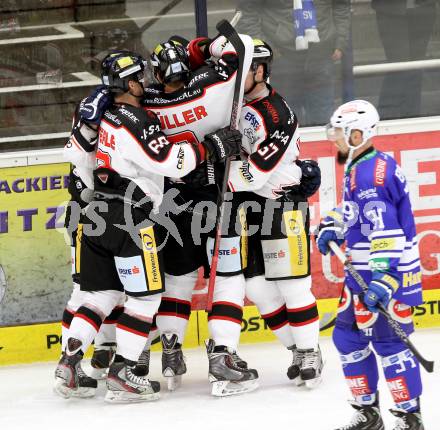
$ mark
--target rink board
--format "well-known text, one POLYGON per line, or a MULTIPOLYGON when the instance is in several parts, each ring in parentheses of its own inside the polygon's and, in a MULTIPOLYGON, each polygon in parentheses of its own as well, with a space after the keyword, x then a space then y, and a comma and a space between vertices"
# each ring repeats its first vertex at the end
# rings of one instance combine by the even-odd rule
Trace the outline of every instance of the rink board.
MULTIPOLYGON (((22 326, 0 328, 0 365, 5 365, 49 361, 54 361, 59 358, 61 349, 61 323, 47 323, 22 326)), ((273 341, 275 338, 260 316, 255 306, 246 306, 244 310, 241 339, 241 343, 252 343, 273 341)), ((423 305, 416 307, 413 313, 416 327, 421 328, 440 326, 440 289, 424 291, 424 301, 423 305)), ((184 348, 193 348, 203 344, 204 340, 209 338, 206 311, 193 311, 189 323, 185 341, 184 348)), ((338 299, 320 299, 318 303, 321 325, 321 336, 330 336, 334 325, 338 299)), ((153 345, 153 350, 161 349, 157 341, 153 345)), ((85 355, 90 356, 91 350, 85 355)))

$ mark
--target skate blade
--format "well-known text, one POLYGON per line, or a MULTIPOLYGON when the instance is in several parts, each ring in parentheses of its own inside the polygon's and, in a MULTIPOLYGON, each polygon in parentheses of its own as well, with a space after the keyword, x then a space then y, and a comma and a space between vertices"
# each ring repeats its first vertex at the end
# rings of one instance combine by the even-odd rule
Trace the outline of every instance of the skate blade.
POLYGON ((97 380, 103 380, 107 378, 108 372, 108 368, 104 368, 100 369, 96 368, 92 368, 92 369, 90 372, 90 377, 97 380))
POLYGON ((72 393, 74 389, 67 386, 65 380, 60 378, 56 378, 55 381, 53 388, 54 393, 65 399, 72 397, 72 393))
POLYGON ((299 387, 304 385, 305 383, 305 381, 299 376, 295 377, 297 378, 292 379, 292 383, 293 382, 295 386, 299 387))
POLYGON ((248 392, 255 390, 259 385, 257 380, 251 380, 247 381, 240 382, 226 381, 219 381, 211 382, 212 386, 211 394, 216 397, 223 397, 242 394, 248 392))
POLYGON ((313 389, 317 387, 322 382, 322 378, 321 375, 316 378, 304 381, 305 385, 308 389, 313 389))
POLYGON ((71 388, 66 385, 64 380, 60 378, 56 378, 55 384, 53 388, 54 393, 66 399, 74 397, 77 398, 87 398, 94 397, 96 392, 96 388, 88 387, 81 387, 71 388))
POLYGON ((182 386, 182 376, 180 375, 172 376, 168 376, 164 374, 165 378, 166 376, 167 383, 167 387, 169 391, 174 391, 182 386))
POLYGON ((105 402, 118 404, 129 403, 134 403, 154 401, 160 399, 160 392, 154 393, 143 393, 145 394, 132 393, 125 391, 116 391, 108 390, 104 398, 105 402))

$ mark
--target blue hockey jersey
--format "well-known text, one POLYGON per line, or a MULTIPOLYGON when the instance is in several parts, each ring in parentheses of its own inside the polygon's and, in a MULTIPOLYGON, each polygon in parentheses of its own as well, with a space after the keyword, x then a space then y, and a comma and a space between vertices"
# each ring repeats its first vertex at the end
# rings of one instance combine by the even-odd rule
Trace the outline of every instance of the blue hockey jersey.
MULTIPOLYGON (((371 148, 350 164, 344 176, 344 200, 343 204, 344 222, 347 230, 345 235, 348 255, 353 265, 368 284, 375 271, 382 272, 391 276, 398 281, 398 287, 393 298, 410 306, 419 305, 422 301, 421 270, 415 224, 406 181, 401 169, 393 158, 386 154, 371 148)), ((346 285, 357 293, 362 291, 349 273, 346 273, 346 285)))

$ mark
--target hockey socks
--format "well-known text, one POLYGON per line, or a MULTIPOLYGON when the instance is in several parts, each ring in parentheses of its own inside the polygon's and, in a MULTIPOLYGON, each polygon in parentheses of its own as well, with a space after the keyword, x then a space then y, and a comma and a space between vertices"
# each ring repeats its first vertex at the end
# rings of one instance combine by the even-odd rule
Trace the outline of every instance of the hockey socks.
POLYGON ((295 342, 289 324, 287 310, 284 299, 281 294, 275 282, 265 280, 264 276, 257 276, 246 280, 246 295, 257 307, 263 319, 268 326, 286 348, 292 347, 295 342))
POLYGON ((285 301, 287 309, 289 323, 296 346, 300 350, 317 349, 319 338, 319 316, 315 297, 311 291, 311 277, 309 276, 304 278, 290 279, 275 281, 281 294, 285 301))
POLYGON ((166 275, 165 279, 166 283, 166 290, 163 294, 156 319, 157 327, 160 333, 173 333, 177 335, 179 343, 183 343, 186 330, 191 312, 191 304, 192 294, 198 275, 198 271, 196 271, 180 276, 166 275))
POLYGON ((241 333, 241 325, 243 312, 242 308, 244 303, 245 285, 243 274, 234 276, 228 277, 217 276, 213 300, 212 310, 208 315, 208 325, 211 336, 216 345, 224 345, 236 351, 241 333))
POLYGON ((151 321, 143 320, 138 317, 132 316, 124 312, 120 317, 116 325, 116 331, 117 353, 127 359, 136 362, 143 350, 151 327, 151 321))
POLYGON ((287 348, 291 348, 294 344, 294 340, 292 334, 289 324, 287 309, 284 303, 280 308, 268 313, 261 314, 261 316, 267 325, 276 336, 283 345, 287 348))
MULTIPOLYGON (((93 310, 85 306, 81 306, 75 314, 70 326, 68 335, 69 339, 65 339, 67 343, 72 338, 77 339, 81 341, 81 349, 84 354, 91 344, 100 328, 102 321, 103 315, 96 310, 93 310)), ((66 351, 69 353, 69 346, 68 343, 66 351)))

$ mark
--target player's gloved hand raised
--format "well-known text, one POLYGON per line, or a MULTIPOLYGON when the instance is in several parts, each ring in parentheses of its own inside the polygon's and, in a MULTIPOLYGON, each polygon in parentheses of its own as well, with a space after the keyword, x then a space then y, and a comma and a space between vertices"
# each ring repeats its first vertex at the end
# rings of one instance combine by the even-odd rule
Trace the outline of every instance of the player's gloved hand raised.
POLYGON ((213 162, 225 161, 229 157, 237 155, 240 153, 242 135, 238 130, 234 130, 227 126, 216 131, 216 132, 205 135, 205 139, 202 143, 207 152, 207 159, 213 162))
POLYGON ((205 62, 205 60, 210 56, 208 47, 211 42, 211 40, 205 37, 200 37, 190 41, 187 45, 188 55, 189 55, 190 69, 195 70, 202 66, 205 62))
POLYGON ((327 213, 325 217, 322 219, 320 224, 318 228, 315 232, 315 239, 319 250, 321 254, 326 255, 330 249, 328 245, 330 241, 334 241, 340 246, 344 241, 344 227, 342 211, 340 208, 336 208, 331 211, 327 213))
POLYGON ((380 272, 373 272, 373 277, 369 284, 367 292, 364 294, 364 298, 363 300, 368 309, 372 312, 377 312, 379 303, 386 308, 388 305, 394 293, 397 289, 399 285, 397 280, 392 276, 386 273, 380 272))
POLYGON ((299 185, 295 185, 290 187, 283 187, 287 191, 285 196, 288 201, 294 201, 298 200, 298 197, 303 197, 308 198, 312 196, 319 189, 321 182, 321 172, 320 168, 318 164, 315 160, 311 160, 296 160, 296 164, 301 168, 302 175, 301 180, 299 185))
POLYGON ((79 112, 82 121, 86 122, 86 123, 99 125, 100 122, 105 111, 109 108, 113 101, 113 98, 111 93, 107 86, 103 85, 99 85, 93 92, 80 103, 79 112))

